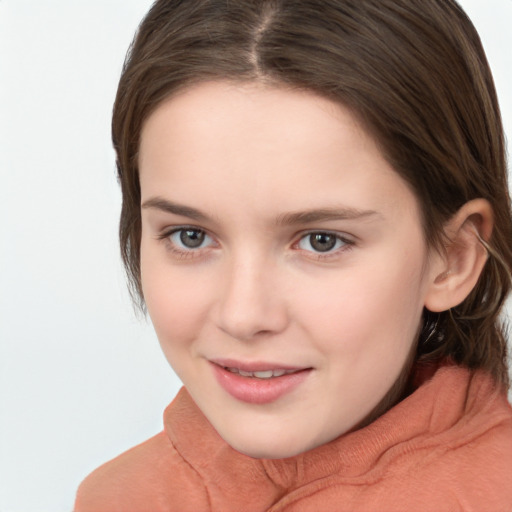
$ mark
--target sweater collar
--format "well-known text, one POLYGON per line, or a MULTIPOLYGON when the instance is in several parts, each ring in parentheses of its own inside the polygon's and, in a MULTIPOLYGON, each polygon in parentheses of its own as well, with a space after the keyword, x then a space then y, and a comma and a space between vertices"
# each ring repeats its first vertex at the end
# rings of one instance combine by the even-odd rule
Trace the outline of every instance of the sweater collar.
POLYGON ((310 482, 336 475, 354 483, 379 478, 388 461, 410 449, 416 449, 423 443, 430 444, 433 438, 446 436, 447 440, 454 438, 453 428, 461 431, 456 435, 463 435, 466 430, 474 432, 475 424, 469 425, 472 416, 477 416, 486 405, 490 393, 499 393, 489 376, 480 372, 473 373, 466 369, 450 365, 438 368, 432 376, 423 376, 423 382, 414 392, 368 426, 341 436, 329 443, 291 458, 271 460, 267 459, 255 459, 235 451, 217 433, 195 404, 185 388, 181 389, 176 398, 164 413, 165 431, 178 452, 199 474, 207 487, 223 488, 226 496, 240 489, 257 489, 259 495, 268 497, 268 503, 262 503, 262 507, 275 503, 281 496, 310 482))

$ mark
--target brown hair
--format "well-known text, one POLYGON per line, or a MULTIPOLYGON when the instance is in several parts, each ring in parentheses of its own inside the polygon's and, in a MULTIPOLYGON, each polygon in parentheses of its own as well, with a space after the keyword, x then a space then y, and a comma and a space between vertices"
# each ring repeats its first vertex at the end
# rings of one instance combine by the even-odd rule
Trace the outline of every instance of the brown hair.
POLYGON ((498 316, 511 286, 512 252, 512 225, 507 180, 504 137, 493 80, 478 34, 466 15, 455 0, 157 0, 140 26, 125 62, 113 113, 113 138, 123 198, 120 226, 121 253, 130 280, 133 297, 144 307, 140 278, 141 215, 138 170, 138 149, 142 124, 161 101, 182 88, 207 80, 262 81, 312 90, 352 109, 370 130, 397 173, 410 184, 421 205, 426 240, 434 247, 443 247, 443 226, 466 201, 483 197, 493 204, 495 225, 491 240, 486 244, 490 255, 478 284, 463 303, 449 311, 435 315, 425 310, 425 326, 418 345, 417 359, 427 361, 448 357, 469 368, 482 368, 492 373, 498 382, 508 385, 505 331, 498 316))

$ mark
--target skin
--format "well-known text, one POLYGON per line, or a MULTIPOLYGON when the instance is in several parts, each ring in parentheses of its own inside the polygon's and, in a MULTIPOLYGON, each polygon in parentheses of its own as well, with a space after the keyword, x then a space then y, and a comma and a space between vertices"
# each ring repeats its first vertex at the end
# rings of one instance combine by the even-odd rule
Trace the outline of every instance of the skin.
POLYGON ((368 133, 347 109, 313 93, 263 85, 208 82, 185 90, 162 103, 147 120, 142 131, 139 163, 142 202, 141 279, 146 304, 165 355, 203 413, 226 442, 239 451, 254 457, 287 458, 331 441, 361 424, 379 405, 403 371, 420 329, 422 312, 439 268, 424 239, 418 202, 406 183, 393 171, 368 133), (239 401, 224 390, 214 376, 211 360, 228 358, 248 364, 260 362, 311 369, 301 384, 271 403, 256 404, 239 401), (336 242, 332 249, 322 252, 312 245, 311 232, 330 234, 336 242), (179 228, 193 228, 195 237, 206 234, 196 249, 182 245, 179 228))

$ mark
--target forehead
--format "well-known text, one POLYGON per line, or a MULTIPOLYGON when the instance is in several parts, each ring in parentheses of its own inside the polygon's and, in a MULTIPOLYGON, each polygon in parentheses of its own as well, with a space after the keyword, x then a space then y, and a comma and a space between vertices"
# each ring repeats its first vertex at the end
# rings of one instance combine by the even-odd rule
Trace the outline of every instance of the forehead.
POLYGON ((216 148, 221 144, 228 146, 235 142, 246 142, 251 146, 258 145, 260 149, 283 154, 279 146, 294 141, 309 141, 308 147, 332 142, 341 143, 336 133, 342 124, 346 129, 345 140, 349 134, 359 138, 359 142, 373 142, 361 127, 354 115, 340 105, 310 91, 291 89, 284 86, 269 86, 258 82, 242 83, 220 82, 202 83, 182 90, 162 103, 144 124, 141 136, 141 146, 142 154, 155 132, 172 138, 192 136, 203 150, 216 148), (333 136, 326 139, 326 132, 330 132, 333 136))
POLYGON ((170 194, 172 199, 201 201, 206 205, 214 203, 216 198, 229 198, 230 205, 241 212, 263 204, 286 210, 326 206, 322 203, 341 203, 348 208, 373 209, 391 204, 403 208, 416 208, 416 201, 407 186, 386 161, 375 142, 349 110, 334 102, 310 92, 257 84, 236 84, 210 81, 187 89, 162 103, 147 120, 142 130, 139 165, 143 200, 155 195, 170 194))

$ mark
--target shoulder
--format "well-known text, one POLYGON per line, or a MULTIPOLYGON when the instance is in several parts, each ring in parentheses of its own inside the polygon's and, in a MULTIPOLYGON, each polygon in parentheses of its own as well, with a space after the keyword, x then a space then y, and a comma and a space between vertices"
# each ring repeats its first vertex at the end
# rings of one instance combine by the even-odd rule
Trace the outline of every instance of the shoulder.
POLYGON ((464 506, 461 510, 471 510, 508 511, 512 510, 512 432, 512 410, 504 395, 500 399, 491 402, 487 414, 487 421, 483 420, 472 422, 473 417, 468 419, 468 426, 473 429, 472 434, 467 434, 462 427, 458 429, 458 436, 439 449, 439 460, 434 465, 437 480, 444 483, 464 506))
POLYGON ((99 467, 84 480, 78 489, 74 512, 141 512, 146 511, 161 512, 179 509, 180 500, 186 496, 192 510, 204 510, 207 499, 202 482, 198 474, 187 464, 176 450, 164 431, 99 467))
POLYGON ((512 508, 512 423, 512 417, 471 436, 466 436, 461 432, 460 439, 443 440, 439 439, 431 444, 427 442, 400 467, 400 462, 395 469, 394 499, 419 511, 450 511, 479 512, 483 510, 490 512, 509 512, 512 508))
MULTIPOLYGON (((461 411, 451 416, 454 412, 445 410, 443 421, 439 410, 436 418, 432 415, 429 433, 416 439, 409 446, 411 450, 404 450, 392 469, 402 474, 395 488, 401 489, 412 500, 418 503, 416 510, 427 510, 446 511, 459 510, 467 512, 474 511, 504 512, 512 510, 512 414, 512 409, 504 392, 496 387, 490 377, 478 372, 469 378, 464 400, 457 401, 461 411), (445 429, 437 430, 447 418, 451 418, 448 425, 444 424, 445 429)), ((457 403, 452 403, 453 408, 457 409, 457 403)))
POLYGON ((432 409, 428 434, 417 439, 415 445, 417 450, 409 459, 406 452, 403 456, 404 466, 407 470, 416 499, 421 495, 430 502, 431 509, 441 510, 488 511, 512 511, 512 416, 512 410, 504 390, 497 387, 491 377, 480 371, 474 372, 453 369, 461 375, 468 374, 467 380, 460 378, 461 388, 460 397, 451 401, 458 391, 456 386, 439 391, 436 402, 441 405, 432 409), (443 405, 443 395, 447 392, 451 395, 443 405))

